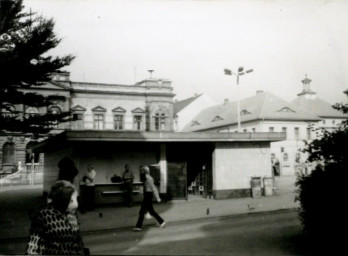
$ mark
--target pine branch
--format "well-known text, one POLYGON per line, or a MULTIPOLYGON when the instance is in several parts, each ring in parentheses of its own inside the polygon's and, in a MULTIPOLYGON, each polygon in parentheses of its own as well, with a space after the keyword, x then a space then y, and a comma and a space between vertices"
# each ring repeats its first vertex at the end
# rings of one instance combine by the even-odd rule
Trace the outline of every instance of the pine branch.
POLYGON ((46 55, 48 51, 56 47, 62 41, 54 34, 54 23, 53 19, 47 19, 34 13, 28 13, 23 11, 24 7, 21 0, 2 0, 0 3, 0 68, 1 72, 0 81, 0 131, 7 131, 30 132, 42 134, 56 127, 60 123, 71 121, 71 113, 68 111, 54 115, 47 112, 48 106, 52 105, 52 100, 49 96, 45 96, 35 93, 25 91, 24 89, 29 89, 33 86, 41 86, 51 81, 53 73, 60 73, 62 68, 70 64, 73 60, 75 56, 67 55, 62 57, 46 55), (35 107, 40 110, 40 114, 34 116, 25 114, 26 107, 35 107))

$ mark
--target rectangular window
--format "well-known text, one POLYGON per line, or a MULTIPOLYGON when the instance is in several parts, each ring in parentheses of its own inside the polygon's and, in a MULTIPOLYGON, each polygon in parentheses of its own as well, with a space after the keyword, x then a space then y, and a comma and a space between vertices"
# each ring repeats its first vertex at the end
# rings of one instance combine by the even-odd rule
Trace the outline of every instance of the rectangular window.
POLYGON ((274 132, 274 127, 269 127, 269 132, 274 132))
POLYGON ((77 121, 73 121, 73 127, 76 129, 84 129, 84 114, 80 113, 73 113, 73 119, 77 121))
POLYGON ((286 137, 287 135, 287 127, 282 127, 282 132, 285 133, 286 137))
POLYGON ((141 130, 142 128, 142 116, 140 116, 136 115, 135 117, 134 115, 134 126, 135 130, 141 130))
POLYGON ((296 127, 294 129, 294 136, 296 140, 298 140, 300 135, 299 133, 299 129, 300 128, 296 127))
POLYGON ((123 115, 115 115, 114 118, 114 129, 117 130, 123 130, 123 115))
POLYGON ((100 130, 104 129, 104 114, 94 114, 94 129, 100 130))
POLYGON ((307 139, 310 140, 311 138, 311 128, 307 128, 307 139))

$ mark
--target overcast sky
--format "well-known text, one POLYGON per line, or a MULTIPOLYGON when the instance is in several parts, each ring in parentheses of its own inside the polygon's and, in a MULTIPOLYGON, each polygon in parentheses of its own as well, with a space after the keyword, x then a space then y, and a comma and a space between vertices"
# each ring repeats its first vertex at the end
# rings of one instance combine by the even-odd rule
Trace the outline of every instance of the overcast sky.
POLYGON ((252 96, 258 90, 268 91, 286 100, 292 101, 302 89, 302 81, 306 75, 312 80, 311 87, 318 97, 331 103, 348 101, 343 93, 348 87, 348 1, 342 0, 325 1, 315 0, 284 1, 278 0, 190 1, 168 0, 126 0, 24 0, 25 6, 47 17, 52 17, 56 20, 55 32, 64 41, 51 53, 55 55, 73 54, 77 57, 66 70, 71 72, 71 81, 131 84, 149 77, 147 70, 154 69, 153 77, 172 80, 176 99, 181 100, 192 96, 196 93, 205 93, 221 104, 225 98, 237 100, 236 77, 224 76, 223 68, 236 70, 241 66, 255 71, 240 78, 240 98, 252 96))

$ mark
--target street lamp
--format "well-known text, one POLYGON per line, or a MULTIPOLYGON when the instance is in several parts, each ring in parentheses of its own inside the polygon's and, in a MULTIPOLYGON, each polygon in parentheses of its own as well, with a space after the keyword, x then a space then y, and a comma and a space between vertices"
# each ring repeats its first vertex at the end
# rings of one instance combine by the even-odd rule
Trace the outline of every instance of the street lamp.
POLYGON ((239 90, 239 76, 241 76, 245 74, 253 72, 253 69, 251 69, 244 71, 244 67, 239 67, 237 72, 234 72, 229 69, 224 69, 225 76, 226 75, 230 75, 230 76, 234 75, 236 76, 237 86, 237 105, 237 109, 238 127, 238 131, 239 133, 241 128, 240 111, 240 107, 239 90))

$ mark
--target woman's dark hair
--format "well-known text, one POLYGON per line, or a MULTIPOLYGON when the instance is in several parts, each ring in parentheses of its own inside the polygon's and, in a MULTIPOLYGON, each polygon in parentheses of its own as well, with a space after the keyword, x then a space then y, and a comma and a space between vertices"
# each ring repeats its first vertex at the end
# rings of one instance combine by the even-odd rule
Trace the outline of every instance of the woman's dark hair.
POLYGON ((72 194, 75 192, 75 188, 70 182, 63 180, 59 181, 57 181, 52 187, 50 192, 49 197, 52 201, 51 203, 54 208, 64 213, 67 209, 71 199, 72 194))
POLYGON ((59 172, 58 176, 58 180, 66 180, 71 182, 72 184, 73 182, 75 177, 77 176, 78 172, 77 168, 76 168, 74 163, 70 158, 66 157, 65 157, 58 162, 59 172))

